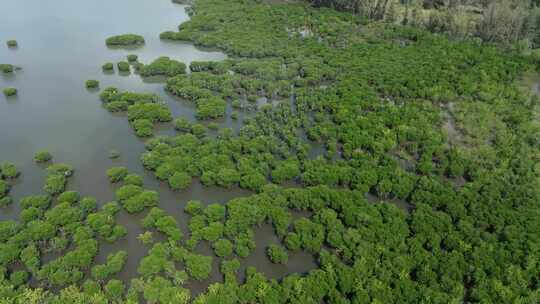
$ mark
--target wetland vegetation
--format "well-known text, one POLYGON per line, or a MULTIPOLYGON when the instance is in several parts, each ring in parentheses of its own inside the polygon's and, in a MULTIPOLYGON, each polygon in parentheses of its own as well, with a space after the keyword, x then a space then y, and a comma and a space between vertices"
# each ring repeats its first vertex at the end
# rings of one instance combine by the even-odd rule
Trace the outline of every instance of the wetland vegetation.
MULTIPOLYGON (((261 1, 195 0, 189 8, 191 19, 179 25, 178 30, 163 29, 160 43, 192 42, 201 47, 218 49, 230 56, 223 60, 176 60, 173 54, 122 55, 100 67, 104 70, 130 71, 133 64, 138 87, 160 76, 147 90, 125 89, 125 84, 113 82, 119 75, 104 79, 101 92, 91 96, 106 117, 112 117, 128 128, 113 134, 133 138, 125 153, 102 152, 110 165, 99 173, 102 188, 91 196, 77 180, 84 172, 44 150, 34 154, 42 191, 12 199, 12 193, 26 177, 12 162, 0 164, 0 207, 21 207, 16 217, 0 221, 0 297, 11 303, 397 303, 535 303, 540 301, 540 225, 540 149, 539 98, 521 85, 523 75, 535 75, 540 68, 537 52, 516 46, 529 36, 510 32, 510 38, 457 35, 427 27, 425 23, 389 18, 391 6, 394 15, 411 20, 414 11, 450 17, 455 7, 443 1, 261 1), (99 191, 109 191, 114 194, 101 202, 99 191), (134 163, 122 160, 133 155, 134 163)), ((107 45, 143 44, 142 36, 126 35, 107 38, 107 45)), ((473 3, 485 14, 499 12, 501 8, 473 3)), ((513 15, 521 12, 522 3, 509 6, 513 15)), ((99 128, 100 138, 115 129, 99 128)), ((94 69, 109 59, 101 57, 94 69)))

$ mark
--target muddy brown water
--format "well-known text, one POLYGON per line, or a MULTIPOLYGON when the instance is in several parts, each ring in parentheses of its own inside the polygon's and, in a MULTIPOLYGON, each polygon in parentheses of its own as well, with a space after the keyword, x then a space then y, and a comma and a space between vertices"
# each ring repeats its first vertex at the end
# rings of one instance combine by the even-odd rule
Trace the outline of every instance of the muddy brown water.
MULTIPOLYGON (((131 172, 143 175, 146 188, 158 191, 160 195, 160 207, 175 217, 186 235, 188 218, 183 212, 184 203, 192 198, 206 203, 224 203, 234 197, 252 195, 247 191, 237 188, 204 187, 196 179, 190 188, 182 192, 174 192, 142 167, 140 157, 144 149, 144 141, 136 137, 124 115, 112 115, 102 107, 98 97, 99 90, 87 90, 84 82, 89 79, 99 80, 101 89, 112 85, 122 90, 157 93, 169 106, 174 116, 194 120, 195 109, 193 104, 179 100, 167 94, 161 79, 144 79, 133 73, 104 73, 101 68, 103 63, 125 61, 128 54, 137 54, 141 62, 146 63, 160 56, 168 56, 186 63, 196 60, 224 60, 227 56, 221 52, 196 48, 190 43, 160 41, 159 32, 176 29, 179 24, 189 19, 184 7, 167 0, 105 0, 85 1, 53 0, 45 2, 19 0, 2 3, 3 10, 10 13, 3 16, 0 32, 0 63, 10 63, 22 68, 11 74, 0 73, 0 88, 17 87, 19 96, 8 98, 0 95, 0 161, 13 161, 22 173, 10 192, 15 202, 10 206, 0 210, 0 220, 17 219, 20 208, 18 201, 24 196, 41 193, 45 175, 44 166, 33 163, 33 154, 40 149, 51 151, 55 161, 71 164, 76 170, 68 185, 68 189, 80 191, 81 195, 95 197, 100 205, 114 199, 114 191, 118 186, 109 183, 104 172, 112 166, 126 166, 131 172), (146 42, 144 46, 132 49, 108 48, 105 44, 106 37, 126 33, 134 33, 144 36, 146 42), (17 39, 19 47, 7 48, 4 42, 9 39, 17 39), (108 157, 110 150, 119 151, 120 158, 113 160, 108 157)), ((96 263, 103 263, 109 253, 125 249, 129 254, 127 264, 117 276, 127 283, 138 275, 136 271, 140 259, 149 251, 136 238, 143 231, 140 222, 146 213, 130 215, 121 210, 116 220, 128 229, 127 237, 114 243, 101 242, 96 263)), ((264 226, 256 230, 257 250, 243 262, 243 267, 254 266, 269 277, 278 279, 292 272, 305 272, 315 267, 313 255, 305 253, 292 253, 288 264, 277 266, 270 263, 265 254, 265 246, 279 241, 270 228, 264 226)), ((201 292, 212 282, 222 280, 215 262, 210 280, 187 284, 194 294, 201 292)), ((232 120, 229 115, 218 124, 236 130, 240 128, 243 115, 237 120, 232 120)), ((170 124, 164 124, 156 129, 156 135, 174 135, 170 124)), ((212 254, 210 247, 201 249, 203 253, 212 254)), ((227 112, 233 111, 228 105, 227 112)))

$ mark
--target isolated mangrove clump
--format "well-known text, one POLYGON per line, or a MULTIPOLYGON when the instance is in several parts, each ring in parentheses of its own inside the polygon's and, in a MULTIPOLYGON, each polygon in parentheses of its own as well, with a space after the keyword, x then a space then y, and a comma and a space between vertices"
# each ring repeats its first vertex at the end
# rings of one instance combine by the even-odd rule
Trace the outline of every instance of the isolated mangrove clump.
POLYGON ((0 64, 0 71, 2 71, 4 73, 10 73, 14 71, 14 66, 10 64, 0 64))
POLYGON ((133 34, 122 34, 124 35, 120 35, 109 37, 106 41, 106 45, 111 46, 126 46, 141 45, 145 43, 145 41, 143 37, 139 35, 133 34))
POLYGON ((272 263, 281 264, 286 264, 288 260, 288 255, 286 250, 282 247, 278 245, 272 244, 267 249, 267 254, 269 258, 272 263))
POLYGON ((45 150, 41 150, 35 153, 34 160, 36 163, 42 163, 50 161, 52 158, 52 157, 51 153, 45 150))
POLYGON ((8 40, 6 43, 8 47, 17 47, 18 45, 17 41, 15 40, 8 40))
POLYGON ((129 63, 124 61, 121 61, 117 63, 118 70, 121 72, 128 72, 130 71, 130 67, 129 63))
POLYGON ((102 69, 105 71, 110 71, 114 70, 114 64, 112 62, 108 62, 102 65, 102 69))
POLYGON ((127 55, 127 58, 128 62, 134 62, 138 60, 138 56, 135 54, 131 54, 127 55))
POLYGON ((162 76, 168 76, 170 77, 186 73, 186 65, 183 63, 165 56, 158 58, 151 63, 147 65, 140 67, 140 74, 145 77, 161 75, 162 76))
POLYGON ((9 87, 11 88, 7 88, 3 89, 3 92, 6 97, 13 96, 17 95, 18 92, 16 88, 15 88, 9 87))
POLYGON ((99 86, 99 81, 95 80, 87 80, 85 84, 86 86, 86 88, 98 88, 99 86))

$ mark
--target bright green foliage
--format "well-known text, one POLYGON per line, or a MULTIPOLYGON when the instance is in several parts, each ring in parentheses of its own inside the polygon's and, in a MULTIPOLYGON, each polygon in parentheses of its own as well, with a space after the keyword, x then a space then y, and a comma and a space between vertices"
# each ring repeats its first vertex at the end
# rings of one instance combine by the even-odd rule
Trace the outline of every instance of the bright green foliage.
POLYGON ((204 214, 208 220, 208 221, 212 222, 219 221, 225 218, 226 207, 220 204, 209 204, 203 211, 204 214))
POLYGON ((105 264, 97 265, 92 268, 91 273, 93 279, 97 281, 102 282, 109 278, 110 276, 115 274, 121 271, 126 262, 128 253, 125 251, 117 251, 119 252, 109 254, 107 257, 107 260, 105 264))
POLYGON ((15 69, 13 65, 11 64, 0 64, 0 71, 2 71, 4 73, 12 73, 15 69))
POLYGON ((14 96, 18 94, 18 90, 15 88, 9 87, 11 88, 4 88, 3 90, 3 94, 7 97, 14 96))
POLYGON ((233 245, 229 240, 225 239, 220 239, 215 242, 214 242, 212 246, 216 255, 219 257, 227 257, 233 254, 233 245))
POLYGON ((125 176, 123 180, 124 184, 129 185, 143 186, 143 177, 139 175, 135 174, 129 174, 125 176))
POLYGON ((183 235, 181 231, 177 226, 177 223, 174 217, 166 215, 164 211, 158 208, 152 208, 147 216, 143 220, 143 226, 147 229, 154 228, 168 236, 171 239, 175 241, 179 241, 183 235))
POLYGON ((125 287, 121 280, 112 279, 114 280, 110 280, 104 287, 104 290, 106 295, 108 299, 113 300, 120 300, 124 292, 125 287))
POLYGON ((50 161, 52 158, 52 157, 51 153, 45 150, 41 150, 37 152, 36 153, 34 156, 34 161, 37 163, 42 163, 50 161))
POLYGON ((134 129, 137 136, 142 137, 148 137, 152 136, 153 132, 153 125, 151 121, 147 119, 137 119, 132 122, 132 125, 134 129))
POLYGON ((58 174, 52 174, 47 176, 45 184, 43 190, 51 195, 55 195, 60 193, 64 191, 67 181, 66 177, 64 175, 58 174))
POLYGON ((116 190, 116 196, 124 208, 130 213, 136 213, 142 211, 146 207, 151 207, 156 206, 159 202, 159 195, 157 192, 149 190, 144 190, 141 186, 133 185, 125 185, 116 190))
POLYGON ((15 164, 14 164, 10 162, 5 162, 1 164, 0 165, 0 170, 1 176, 2 178, 11 179, 17 178, 20 174, 19 170, 16 168, 15 164))
POLYGON ((198 215, 202 213, 202 203, 199 201, 193 200, 191 200, 187 202, 184 208, 184 211, 189 214, 193 216, 198 215))
POLYGON ((201 281, 209 277, 212 267, 212 262, 213 258, 209 256, 205 256, 196 254, 188 254, 184 259, 186 269, 189 275, 196 280, 201 281))
POLYGON ((186 74, 186 65, 183 63, 175 60, 168 57, 159 57, 151 63, 143 66, 140 69, 140 75, 144 76, 144 77, 161 75, 170 77, 175 76, 179 74, 186 74))
POLYGON ((272 245, 268 246, 267 250, 267 254, 269 258, 272 263, 282 264, 286 264, 288 260, 288 256, 287 251, 283 248, 281 246, 272 244, 272 245))
POLYGON ((124 180, 128 175, 128 169, 124 167, 113 167, 107 170, 107 175, 111 183, 116 183, 124 180))
POLYGON ((143 37, 139 35, 133 34, 122 34, 124 35, 119 35, 110 37, 106 39, 106 44, 109 46, 126 46, 141 45, 145 43, 145 41, 143 37))
POLYGON ((186 189, 190 185, 192 181, 192 177, 185 172, 176 172, 171 176, 169 177, 168 182, 170 187, 174 190, 181 190, 186 189))

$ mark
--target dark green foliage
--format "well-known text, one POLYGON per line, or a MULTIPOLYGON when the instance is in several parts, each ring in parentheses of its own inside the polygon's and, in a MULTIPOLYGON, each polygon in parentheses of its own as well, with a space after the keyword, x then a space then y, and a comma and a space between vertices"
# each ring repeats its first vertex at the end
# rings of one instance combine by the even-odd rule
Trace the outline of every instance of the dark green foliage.
POLYGON ((99 86, 99 81, 95 80, 87 80, 85 83, 86 88, 98 88, 99 86))
POLYGON ((17 47, 18 45, 17 41, 15 40, 8 40, 6 43, 8 47, 17 47))
POLYGON ((107 62, 102 65, 102 69, 105 71, 110 71, 114 70, 114 64, 111 62, 107 62))
POLYGON ((138 57, 136 54, 128 54, 126 58, 127 58, 128 62, 133 62, 137 61, 138 57))
POLYGON ((141 75, 145 77, 152 76, 157 76, 159 75, 172 77, 177 75, 186 73, 186 65, 183 63, 175 60, 168 57, 159 57, 151 63, 146 65, 142 66, 139 71, 141 75))
POLYGON ((139 35, 133 34, 122 34, 124 35, 119 35, 110 37, 106 39, 106 44, 109 46, 126 46, 141 45, 145 43, 145 41, 143 37, 139 35))
POLYGON ((130 70, 130 66, 128 62, 125 61, 121 61, 117 63, 117 65, 118 71, 123 72, 129 72, 130 70))
POLYGON ((184 211, 189 214, 193 216, 198 215, 202 213, 202 205, 200 201, 191 200, 187 202, 185 208, 184 206, 184 211))

